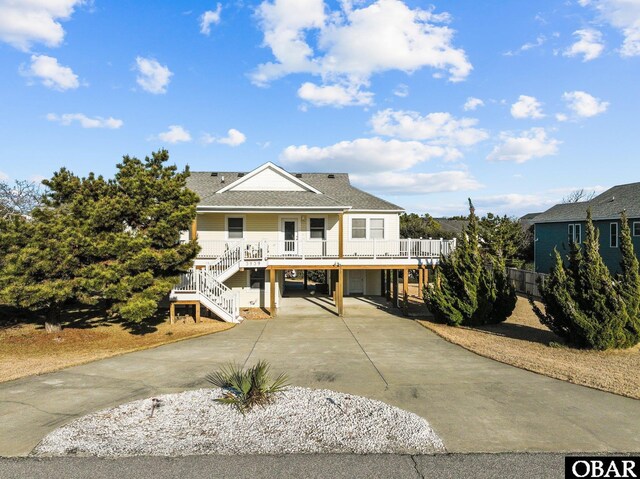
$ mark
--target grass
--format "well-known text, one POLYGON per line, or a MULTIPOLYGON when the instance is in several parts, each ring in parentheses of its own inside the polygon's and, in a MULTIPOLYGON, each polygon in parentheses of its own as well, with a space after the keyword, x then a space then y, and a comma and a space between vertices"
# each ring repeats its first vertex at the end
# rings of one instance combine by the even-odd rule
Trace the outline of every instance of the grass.
MULTIPOLYGON (((427 320, 419 320, 420 324, 434 332, 449 342, 459 345, 475 353, 510 365, 569 382, 633 398, 640 399, 640 344, 628 350, 600 351, 592 351, 576 349, 564 345, 562 340, 539 322, 526 298, 519 297, 513 315, 505 323, 474 328, 462 327, 452 327, 427 320)), ((415 304, 420 301, 414 296, 412 300, 415 304)), ((417 294, 417 287, 412 293, 417 294)))
POLYGON ((0 382, 12 380, 28 376, 46 373, 81 364, 126 353, 155 347, 173 342, 226 330, 234 326, 232 324, 203 317, 201 323, 196 323, 191 319, 180 320, 171 326, 165 311, 143 325, 129 324, 105 319, 101 312, 94 308, 77 306, 66 311, 63 317, 63 330, 58 333, 45 333, 42 318, 5 307, 0 307, 0 382))

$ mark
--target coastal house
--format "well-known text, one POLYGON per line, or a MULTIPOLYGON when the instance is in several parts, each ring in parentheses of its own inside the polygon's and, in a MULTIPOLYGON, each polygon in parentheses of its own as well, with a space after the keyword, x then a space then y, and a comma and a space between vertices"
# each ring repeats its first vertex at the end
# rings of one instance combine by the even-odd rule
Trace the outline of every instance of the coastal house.
POLYGON ((572 241, 580 245, 584 240, 584 235, 587 210, 591 208, 593 223, 599 232, 600 242, 600 253, 606 265, 614 273, 619 271, 621 256, 619 244, 621 212, 626 212, 631 230, 633 243, 636 254, 640 256, 640 183, 632 183, 612 187, 601 194, 588 201, 556 205, 532 219, 535 225, 534 240, 534 260, 536 272, 549 273, 554 264, 554 247, 564 258, 568 254, 572 241))
POLYGON ((327 295, 339 315, 344 311, 343 295, 384 295, 398 302, 398 271, 402 271, 405 292, 410 270, 418 270, 420 292, 428 276, 428 268, 437 264, 441 254, 448 254, 455 246, 455 240, 425 239, 400 239, 399 217, 404 210, 400 207, 352 186, 347 173, 290 173, 272 163, 267 163, 249 172, 192 172, 187 185, 201 197, 195 220, 190 231, 184 233, 184 240, 196 238, 202 248, 192 270, 185 274, 170 295, 172 316, 177 304, 203 306, 225 321, 239 322, 239 307, 262 307, 274 315, 287 286, 285 272, 294 270, 306 276, 306 271, 325 271, 326 283, 316 293, 327 295))

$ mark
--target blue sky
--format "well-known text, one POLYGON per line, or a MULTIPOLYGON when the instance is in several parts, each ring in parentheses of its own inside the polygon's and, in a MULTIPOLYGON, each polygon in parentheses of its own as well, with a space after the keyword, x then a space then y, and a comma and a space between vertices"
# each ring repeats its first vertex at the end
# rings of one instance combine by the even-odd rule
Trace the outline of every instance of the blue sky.
POLYGON ((42 179, 63 165, 82 176, 91 171, 110 176, 123 154, 141 156, 165 146, 173 161, 194 170, 248 170, 270 160, 292 171, 347 171, 355 184, 413 211, 442 215, 464 213, 469 195, 481 210, 516 215, 543 210, 577 188, 600 191, 615 184, 640 181, 632 168, 640 158, 637 137, 640 102, 640 0, 474 1, 443 2, 280 0, 221 2, 179 1, 34 0, 30 2, 0 1, 0 179, 42 179))

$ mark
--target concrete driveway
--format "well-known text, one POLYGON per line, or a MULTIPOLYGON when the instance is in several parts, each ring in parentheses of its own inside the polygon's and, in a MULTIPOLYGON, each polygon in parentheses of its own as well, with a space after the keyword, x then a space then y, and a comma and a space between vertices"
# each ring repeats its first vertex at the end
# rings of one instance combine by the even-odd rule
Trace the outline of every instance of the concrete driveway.
POLYGON ((446 342, 413 321, 388 312, 378 304, 365 298, 345 298, 346 318, 337 318, 326 298, 283 298, 278 318, 267 321, 247 321, 229 331, 95 362, 57 372, 0 384, 0 455, 25 455, 47 433, 74 418, 102 408, 149 396, 205 386, 204 375, 226 362, 251 363, 263 359, 270 361, 275 372, 286 371, 295 385, 336 390, 375 398, 414 412, 429 420, 451 452, 558 451, 640 451, 640 401, 629 399, 544 377, 483 358, 446 342))

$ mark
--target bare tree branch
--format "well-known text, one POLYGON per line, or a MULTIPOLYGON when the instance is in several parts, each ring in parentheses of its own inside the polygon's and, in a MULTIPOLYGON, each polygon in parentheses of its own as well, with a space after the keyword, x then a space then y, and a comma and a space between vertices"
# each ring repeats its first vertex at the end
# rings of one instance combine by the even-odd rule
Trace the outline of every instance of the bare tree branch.
POLYGON ((566 204, 569 203, 575 203, 583 201, 589 201, 596 196, 596 192, 592 191, 588 192, 583 188, 574 191, 568 194, 562 199, 562 203, 566 204))
POLYGON ((5 182, 0 181, 0 218, 6 218, 12 215, 29 215, 33 209, 41 204, 43 193, 41 186, 37 183, 32 182, 25 180, 16 180, 14 184, 10 184, 5 182))

